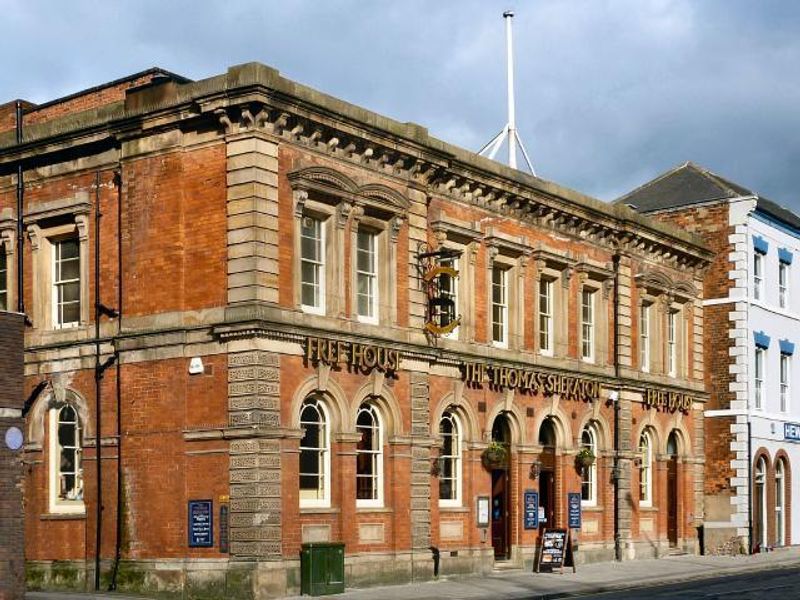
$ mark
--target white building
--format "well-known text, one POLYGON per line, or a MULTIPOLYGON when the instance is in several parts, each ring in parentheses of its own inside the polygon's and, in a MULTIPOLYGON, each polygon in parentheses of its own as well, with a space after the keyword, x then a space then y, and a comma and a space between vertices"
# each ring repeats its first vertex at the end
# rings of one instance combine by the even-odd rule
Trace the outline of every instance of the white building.
POLYGON ((791 506, 800 506, 800 485, 792 486, 792 473, 800 468, 800 358, 793 355, 800 339, 800 216, 693 163, 685 163, 617 200, 643 212, 674 223, 703 236, 718 254, 705 279, 704 339, 708 386, 711 397, 705 416, 706 454, 704 546, 708 552, 735 551, 738 547, 756 551, 768 547, 800 543, 800 508, 792 514, 791 506))

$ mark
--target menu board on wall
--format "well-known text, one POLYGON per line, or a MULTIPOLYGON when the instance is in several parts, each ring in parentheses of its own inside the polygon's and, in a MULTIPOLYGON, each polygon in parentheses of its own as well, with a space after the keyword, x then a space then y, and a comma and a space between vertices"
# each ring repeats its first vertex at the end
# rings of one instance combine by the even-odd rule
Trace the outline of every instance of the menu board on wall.
POLYGON ((553 572, 556 568, 563 572, 564 564, 570 564, 575 571, 574 557, 572 555, 571 540, 567 529, 544 529, 542 535, 537 568, 537 572, 553 572))
POLYGON ((189 547, 213 547, 213 504, 211 500, 191 500, 188 504, 188 543, 189 547))

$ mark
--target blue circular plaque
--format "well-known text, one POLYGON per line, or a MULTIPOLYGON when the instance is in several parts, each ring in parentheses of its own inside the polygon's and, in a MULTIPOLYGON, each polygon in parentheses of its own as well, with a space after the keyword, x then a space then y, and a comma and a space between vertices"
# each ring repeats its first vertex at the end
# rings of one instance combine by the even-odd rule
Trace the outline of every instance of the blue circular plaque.
POLYGON ((15 427, 11 427, 6 430, 5 437, 5 442, 8 448, 14 451, 18 450, 22 447, 23 441, 23 436, 22 432, 19 428, 15 427))

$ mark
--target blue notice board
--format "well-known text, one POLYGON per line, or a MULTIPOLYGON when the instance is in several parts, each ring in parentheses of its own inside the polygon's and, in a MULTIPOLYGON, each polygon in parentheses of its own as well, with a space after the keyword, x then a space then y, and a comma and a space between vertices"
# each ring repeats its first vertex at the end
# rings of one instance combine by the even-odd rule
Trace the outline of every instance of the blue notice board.
POLYGON ((537 491, 531 490, 526 490, 524 493, 524 509, 523 513, 524 523, 524 530, 537 529, 539 525, 538 519, 539 505, 539 496, 537 491))
POLYGON ((568 493, 568 527, 571 529, 581 529, 581 493, 568 493))
POLYGON ((188 502, 188 543, 189 547, 213 547, 213 505, 212 500, 192 500, 188 502))

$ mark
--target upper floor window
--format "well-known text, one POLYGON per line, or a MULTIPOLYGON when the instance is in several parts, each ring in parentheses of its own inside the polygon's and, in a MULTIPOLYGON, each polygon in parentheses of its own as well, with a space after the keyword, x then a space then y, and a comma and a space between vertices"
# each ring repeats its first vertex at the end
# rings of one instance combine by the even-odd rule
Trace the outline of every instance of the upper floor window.
POLYGON ((640 472, 640 484, 639 505, 646 507, 652 506, 652 468, 653 458, 652 437, 649 431, 646 430, 641 434, 639 442, 639 451, 641 463, 640 472))
POLYGON ((789 274, 790 265, 781 261, 779 264, 779 304, 780 308, 788 308, 788 302, 789 300, 788 296, 789 274))
POLYGON ((303 216, 301 224, 301 302, 303 310, 320 314, 325 313, 325 226, 322 220, 308 216, 303 216))
POLYGON ((553 351, 553 280, 542 278, 539 283, 539 348, 542 353, 551 355, 553 351))
POLYGON ((303 436, 300 442, 299 475, 300 506, 328 506, 330 502, 330 436, 329 421, 324 404, 314 397, 304 400, 300 413, 300 427, 303 432, 303 436))
POLYGON ((754 400, 756 409, 761 409, 763 404, 764 366, 764 357, 765 351, 763 348, 757 347, 755 351, 754 380, 754 400))
POLYGON ((357 312, 359 320, 374 323, 378 322, 378 283, 377 260, 377 246, 376 242, 377 236, 374 232, 360 228, 357 233, 356 272, 357 312))
POLYGON ((78 414, 73 406, 68 404, 58 408, 51 409, 49 417, 50 423, 50 508, 52 512, 84 512, 83 491, 84 487, 82 461, 81 426, 78 414))
MULTIPOLYGON (((459 307, 458 278, 445 274, 439 278, 439 294, 444 299, 450 300, 453 303, 447 315, 443 315, 440 321, 442 325, 448 324, 459 317, 459 307)), ((456 258, 445 258, 440 261, 440 266, 451 268, 457 272, 459 269, 459 260, 456 258)), ((458 326, 454 330, 444 336, 450 339, 458 339, 458 326)))
POLYGON ((359 409, 357 417, 356 428, 359 437, 356 447, 356 506, 370 506, 375 507, 382 506, 383 500, 383 433, 380 415, 374 406, 364 403, 359 409))
POLYGON ((440 506, 461 506, 461 461, 461 431, 459 422, 455 414, 449 411, 444 413, 440 421, 439 432, 442 438, 442 448, 440 457, 439 494, 440 506))
POLYGON ((640 316, 639 339, 639 346, 640 366, 642 371, 649 372, 650 368, 650 335, 651 313, 651 304, 641 304, 640 316))
POLYGON ((7 279, 8 273, 7 264, 7 260, 4 248, 0 244, 0 310, 8 310, 8 292, 7 279))
POLYGON ((581 497, 583 505, 594 506, 597 504, 597 458, 598 450, 596 426, 590 423, 583 429, 581 437, 581 447, 592 452, 595 458, 591 465, 583 466, 582 477, 581 497))
POLYGON ((591 362, 594 361, 595 333, 595 293, 593 290, 583 289, 581 296, 581 355, 583 360, 591 362))
POLYGON ((756 250, 753 255, 753 296, 755 300, 760 300, 763 296, 763 254, 756 250))
POLYGON ((674 310, 670 310, 667 314, 667 374, 671 377, 676 377, 677 373, 677 332, 678 312, 674 310))
POLYGON ((80 300, 81 285, 80 276, 80 248, 78 239, 72 237, 53 241, 53 323, 55 328, 64 328, 77 326, 80 322, 81 311, 80 300))
POLYGON ((780 412, 787 412, 788 410, 790 395, 790 356, 787 354, 781 353, 780 360, 780 412))
POLYGON ((492 269, 492 341, 497 346, 504 347, 508 347, 508 269, 495 265, 492 269))

